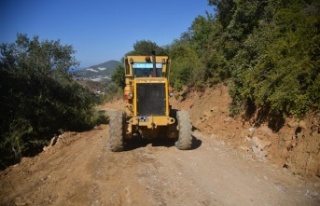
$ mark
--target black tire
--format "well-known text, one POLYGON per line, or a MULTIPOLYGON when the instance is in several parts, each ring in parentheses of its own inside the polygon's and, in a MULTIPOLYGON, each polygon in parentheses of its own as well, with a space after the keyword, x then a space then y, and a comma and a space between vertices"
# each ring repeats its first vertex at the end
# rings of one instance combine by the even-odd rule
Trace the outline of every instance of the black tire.
POLYGON ((175 144, 178 149, 183 150, 187 150, 191 149, 192 145, 192 127, 190 117, 188 112, 186 111, 177 111, 176 118, 177 118, 179 133, 178 141, 175 144))
POLYGON ((123 111, 115 111, 110 113, 109 132, 110 150, 113 152, 119 152, 123 151, 124 147, 124 139, 123 141, 124 133, 124 126, 125 116, 123 111))

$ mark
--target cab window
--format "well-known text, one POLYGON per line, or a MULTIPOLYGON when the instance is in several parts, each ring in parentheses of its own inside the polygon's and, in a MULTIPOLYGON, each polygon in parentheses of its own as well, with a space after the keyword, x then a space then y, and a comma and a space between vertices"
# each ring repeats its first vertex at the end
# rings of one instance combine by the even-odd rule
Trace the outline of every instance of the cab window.
MULTIPOLYGON (((153 64, 151 63, 134 63, 133 66, 133 75, 136 77, 151 77, 152 75, 153 68, 153 64)), ((161 77, 162 75, 162 65, 161 63, 157 63, 156 66, 156 75, 157 77, 161 77)))

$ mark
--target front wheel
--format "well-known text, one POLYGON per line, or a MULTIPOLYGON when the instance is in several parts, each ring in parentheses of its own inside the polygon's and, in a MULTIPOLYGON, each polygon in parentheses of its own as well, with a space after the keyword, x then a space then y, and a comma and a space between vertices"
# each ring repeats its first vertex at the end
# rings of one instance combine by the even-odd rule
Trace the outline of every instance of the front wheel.
POLYGON ((125 116, 123 111, 115 111, 110 114, 109 131, 110 150, 113 152, 118 152, 123 151, 124 147, 123 136, 124 138, 124 126, 125 116))
POLYGON ((188 112, 186 111, 177 111, 177 115, 176 115, 178 123, 179 135, 178 140, 175 144, 178 149, 182 150, 186 150, 191 149, 192 145, 192 127, 190 117, 188 112))

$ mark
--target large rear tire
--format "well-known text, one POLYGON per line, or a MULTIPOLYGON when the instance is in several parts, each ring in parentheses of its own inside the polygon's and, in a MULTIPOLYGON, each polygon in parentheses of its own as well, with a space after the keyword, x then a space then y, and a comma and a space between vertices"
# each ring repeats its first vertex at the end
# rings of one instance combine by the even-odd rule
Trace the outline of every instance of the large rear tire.
POLYGON ((110 117, 109 128, 109 132, 110 150, 113 152, 119 152, 123 151, 124 147, 124 139, 123 141, 124 133, 124 126, 125 116, 123 111, 113 111, 115 112, 111 112, 110 117))
POLYGON ((192 127, 190 117, 188 112, 186 111, 177 111, 176 117, 177 117, 179 133, 178 141, 175 144, 178 149, 183 150, 187 150, 191 149, 192 145, 192 127))

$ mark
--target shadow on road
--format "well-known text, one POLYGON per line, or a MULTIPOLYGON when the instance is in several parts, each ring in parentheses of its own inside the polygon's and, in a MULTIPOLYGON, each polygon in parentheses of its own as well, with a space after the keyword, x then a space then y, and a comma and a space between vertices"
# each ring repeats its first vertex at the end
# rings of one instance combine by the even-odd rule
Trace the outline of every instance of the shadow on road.
MULTIPOLYGON (((144 147, 145 147, 150 144, 154 147, 175 147, 175 143, 177 140, 178 139, 162 138, 149 139, 139 138, 133 138, 135 139, 127 140, 125 146, 125 151, 129 151, 144 147)), ((192 145, 191 150, 193 150, 198 148, 201 146, 202 142, 201 140, 193 136, 192 141, 192 145)))

